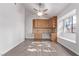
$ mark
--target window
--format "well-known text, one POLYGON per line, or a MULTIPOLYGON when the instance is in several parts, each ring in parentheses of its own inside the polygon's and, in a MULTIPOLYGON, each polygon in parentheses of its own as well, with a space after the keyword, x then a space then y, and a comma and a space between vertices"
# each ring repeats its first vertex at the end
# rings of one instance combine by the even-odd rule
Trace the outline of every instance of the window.
POLYGON ((73 15, 69 17, 67 17, 66 20, 65 18, 63 23, 64 25, 64 32, 68 33, 66 32, 71 33, 75 33, 76 25, 76 15, 77 14, 73 15))
POLYGON ((76 18, 77 20, 76 15, 74 15, 73 18, 73 32, 77 31, 76 30, 76 18))
POLYGON ((61 17, 59 18, 59 20, 58 20, 58 35, 60 38, 63 38, 64 40, 69 41, 69 42, 76 43, 76 21, 77 21, 77 9, 74 9, 70 11, 68 9, 65 13, 62 13, 61 17), (69 12, 68 11, 69 11, 69 12), (68 12, 68 13, 67 12, 68 12), (63 16, 62 15, 63 15, 63 16))

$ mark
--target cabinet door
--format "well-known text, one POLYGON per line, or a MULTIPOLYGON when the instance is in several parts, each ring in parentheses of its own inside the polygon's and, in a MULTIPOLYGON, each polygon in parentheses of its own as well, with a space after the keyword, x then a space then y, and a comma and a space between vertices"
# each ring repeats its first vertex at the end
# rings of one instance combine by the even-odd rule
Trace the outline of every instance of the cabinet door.
POLYGON ((47 20, 45 19, 35 19, 34 21, 33 19, 33 24, 34 26, 32 27, 41 28, 48 28, 49 27, 48 24, 49 26, 48 19, 47 20))
POLYGON ((57 33, 51 33, 51 39, 53 42, 57 42, 57 33))
POLYGON ((54 17, 52 22, 54 23, 52 24, 54 29, 55 28, 57 27, 57 19, 58 18, 54 17))
POLYGON ((57 26, 57 16, 53 16, 51 19, 50 17, 49 24, 51 28, 56 28, 57 26))
POLYGON ((42 36, 42 34, 40 33, 35 33, 34 36, 35 40, 41 40, 42 36))

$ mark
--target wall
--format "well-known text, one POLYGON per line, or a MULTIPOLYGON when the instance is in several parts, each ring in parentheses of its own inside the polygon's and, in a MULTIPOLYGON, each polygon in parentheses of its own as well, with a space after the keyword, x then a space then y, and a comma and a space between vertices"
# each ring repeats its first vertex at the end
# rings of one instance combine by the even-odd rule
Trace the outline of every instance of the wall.
POLYGON ((16 46, 20 43, 24 41, 24 21, 25 17, 24 10, 23 6, 19 4, 15 5, 14 4, 14 3, 9 4, 11 3, 3 3, 1 4, 0 5, 0 55, 4 54, 5 53, 16 46))
POLYGON ((71 4, 66 8, 63 10, 64 11, 60 13, 58 17, 58 38, 62 38, 57 40, 59 41, 58 42, 66 47, 72 51, 79 55, 79 27, 78 29, 79 25, 78 22, 79 24, 79 19, 78 21, 79 17, 78 18, 79 14, 79 6, 78 8, 79 4, 75 3, 72 4, 71 4), (62 24, 63 20, 61 20, 61 17, 73 10, 73 9, 77 9, 77 20, 76 33, 75 34, 67 33, 63 33, 63 22, 62 24), (75 40, 77 42, 72 42, 68 40, 75 40), (61 26, 60 27, 60 25, 61 25, 61 26))

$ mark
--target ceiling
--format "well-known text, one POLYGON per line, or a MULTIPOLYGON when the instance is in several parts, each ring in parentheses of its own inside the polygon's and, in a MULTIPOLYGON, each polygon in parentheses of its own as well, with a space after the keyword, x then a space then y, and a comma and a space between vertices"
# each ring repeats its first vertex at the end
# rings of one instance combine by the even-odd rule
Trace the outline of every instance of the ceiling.
MULTIPOLYGON (((48 9, 48 11, 46 12, 48 15, 43 16, 49 18, 50 17, 59 15, 59 13, 61 13, 64 9, 70 5, 69 3, 43 3, 42 6, 43 9, 48 9)), ((30 12, 28 13, 33 14, 34 12, 33 8, 39 9, 38 8, 40 7, 38 7, 38 3, 25 3, 24 5, 26 9, 26 12, 30 12)))

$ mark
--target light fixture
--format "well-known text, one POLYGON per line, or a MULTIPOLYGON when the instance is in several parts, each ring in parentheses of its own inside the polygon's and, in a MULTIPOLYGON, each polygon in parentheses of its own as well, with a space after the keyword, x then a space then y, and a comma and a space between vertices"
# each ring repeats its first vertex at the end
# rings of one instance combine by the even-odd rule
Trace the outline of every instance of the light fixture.
POLYGON ((39 9, 33 8, 34 12, 35 10, 34 14, 31 15, 34 15, 35 14, 40 17, 45 15, 49 15, 46 13, 48 9, 43 9, 42 6, 44 4, 40 3, 38 5, 39 9))
POLYGON ((38 17, 39 16, 43 16, 43 12, 37 12, 38 17))

